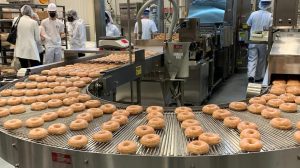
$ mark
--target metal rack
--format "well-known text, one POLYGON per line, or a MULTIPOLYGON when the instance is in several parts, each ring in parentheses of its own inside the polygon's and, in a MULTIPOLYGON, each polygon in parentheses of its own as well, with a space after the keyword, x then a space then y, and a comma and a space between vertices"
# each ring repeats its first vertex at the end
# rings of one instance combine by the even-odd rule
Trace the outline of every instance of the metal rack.
MULTIPOLYGON (((0 2, 0 28, 1 32, 9 32, 11 29, 12 24, 13 20, 14 19, 3 19, 4 14, 10 13, 13 14, 20 14, 20 12, 18 11, 12 12, 14 11, 3 11, 3 9, 19 9, 25 4, 1 4, 0 2), (7 23, 11 24, 11 25, 7 26, 6 26, 2 23, 7 23)), ((12 52, 15 50, 8 48, 10 49, 4 48, 2 47, 1 38, 0 41, 0 52, 1 54, 2 64, 7 64, 7 59, 10 58, 12 59, 12 56, 8 57, 7 54, 8 52, 12 52)), ((58 18, 62 20, 63 20, 65 28, 64 30, 66 34, 67 33, 67 29, 66 22, 65 18, 66 16, 65 6, 57 6, 58 8, 62 8, 62 10, 63 18, 58 18)), ((43 11, 47 8, 47 5, 30 4, 26 4, 32 7, 33 9, 37 9, 43 11)), ((66 37, 65 39, 65 44, 62 45, 66 47, 67 49, 68 47, 68 42, 66 37)))

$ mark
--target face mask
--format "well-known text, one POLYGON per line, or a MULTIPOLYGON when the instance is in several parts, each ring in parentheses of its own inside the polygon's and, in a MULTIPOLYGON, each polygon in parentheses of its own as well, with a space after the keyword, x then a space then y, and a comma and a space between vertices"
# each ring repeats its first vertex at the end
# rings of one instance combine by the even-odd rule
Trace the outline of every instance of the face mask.
POLYGON ((56 12, 52 12, 50 14, 49 12, 49 16, 52 18, 55 18, 56 16, 56 12))
POLYGON ((73 17, 69 17, 67 18, 68 22, 73 22, 74 20, 74 18, 73 17))

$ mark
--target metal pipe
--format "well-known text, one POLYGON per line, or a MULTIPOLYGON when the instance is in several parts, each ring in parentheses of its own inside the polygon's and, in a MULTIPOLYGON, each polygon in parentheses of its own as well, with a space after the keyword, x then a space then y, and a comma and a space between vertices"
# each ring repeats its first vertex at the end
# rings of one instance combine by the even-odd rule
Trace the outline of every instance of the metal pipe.
POLYGON ((95 17, 96 34, 96 42, 97 48, 99 45, 99 38, 103 36, 106 36, 106 28, 104 22, 105 24, 105 4, 104 0, 94 0, 95 17))
POLYGON ((138 29, 138 39, 141 39, 143 31, 142 33, 142 24, 141 17, 146 8, 152 4, 156 1, 158 0, 150 0, 148 1, 142 6, 137 15, 138 29))
MULTIPOLYGON (((128 34, 129 38, 129 60, 131 65, 133 61, 132 56, 132 43, 131 28, 130 19, 131 21, 130 17, 131 19, 130 8, 130 0, 127 0, 127 5, 128 21, 128 28, 129 36, 128 34)), ((133 93, 134 95, 133 87, 133 83, 131 80, 130 85, 130 92, 131 102, 132 104, 134 100, 134 96, 133 93)))

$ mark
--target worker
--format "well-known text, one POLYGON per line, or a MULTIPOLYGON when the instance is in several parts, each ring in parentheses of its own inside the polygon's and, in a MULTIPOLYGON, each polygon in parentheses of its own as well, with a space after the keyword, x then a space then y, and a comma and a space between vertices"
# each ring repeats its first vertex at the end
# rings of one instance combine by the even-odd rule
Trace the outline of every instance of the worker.
MULTIPOLYGON (((266 44, 249 44, 248 59, 248 78, 249 82, 253 83, 254 82, 262 82, 263 79, 266 71, 266 66, 268 45, 266 44)), ((252 27, 251 28, 251 34, 264 31, 268 31, 272 24, 273 21, 272 14, 267 10, 270 9, 272 4, 272 0, 261 0, 259 4, 259 6, 260 10, 258 11, 253 12, 250 16, 247 22, 248 26, 252 27)))
POLYGON ((68 32, 70 43, 70 48, 73 49, 81 49, 86 48, 86 29, 84 21, 78 17, 77 11, 73 10, 69 10, 67 13, 67 19, 68 23, 67 24, 68 32))
POLYGON ((113 20, 110 12, 109 11, 105 11, 105 15, 106 29, 106 36, 113 37, 120 37, 121 35, 121 33, 116 25, 113 24, 113 20))
POLYGON ((38 49, 40 58, 40 64, 43 65, 43 60, 45 52, 42 42, 43 41, 46 39, 41 35, 45 33, 43 30, 43 28, 44 27, 40 26, 40 22, 41 23, 38 15, 36 14, 38 13, 33 13, 32 15, 32 19, 36 21, 39 25, 39 30, 41 41, 38 41, 37 44, 38 49))
POLYGON ((65 37, 64 36, 64 25, 62 21, 58 19, 57 18, 57 7, 54 3, 50 3, 48 6, 47 10, 49 15, 49 18, 44 19, 41 24, 45 32, 44 36, 45 40, 45 42, 44 40, 46 50, 44 60, 44 64, 48 64, 61 61, 62 57, 61 38, 65 37))
MULTIPOLYGON (((155 33, 159 32, 158 31, 158 30, 154 21, 149 19, 150 11, 151 10, 147 9, 144 12, 144 13, 142 17, 142 38, 140 39, 145 40, 149 40, 154 38, 155 33)), ((138 22, 137 24, 136 22, 134 31, 136 38, 137 40, 138 34, 138 22)))

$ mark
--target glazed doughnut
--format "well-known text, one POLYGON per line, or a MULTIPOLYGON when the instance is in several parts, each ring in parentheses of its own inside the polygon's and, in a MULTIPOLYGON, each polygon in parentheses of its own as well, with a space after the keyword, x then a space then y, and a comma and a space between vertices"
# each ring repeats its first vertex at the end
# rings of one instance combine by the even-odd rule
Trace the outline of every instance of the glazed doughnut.
POLYGON ((292 123, 289 119, 283 118, 274 118, 270 121, 270 125, 275 128, 283 130, 288 130, 292 129, 293 125, 292 127, 292 123))
POLYGON ((261 96, 261 97, 267 101, 265 102, 267 102, 272 99, 276 99, 279 97, 273 94, 266 94, 261 96))
POLYGON ((84 103, 87 109, 88 108, 97 108, 101 106, 101 102, 98 100, 90 100, 84 103))
POLYGON ((158 118, 152 118, 152 119, 148 121, 147 125, 157 130, 162 129, 165 127, 165 123, 164 119, 158 118))
POLYGON ((152 113, 148 113, 146 117, 148 121, 149 120, 153 118, 160 118, 164 119, 164 117, 163 113, 159 112, 150 112, 152 113))
POLYGON ((146 110, 147 113, 155 112, 164 113, 164 108, 160 106, 149 106, 146 110))
POLYGON ((75 81, 74 83, 73 81, 73 86, 80 88, 84 88, 86 85, 87 84, 83 81, 75 81))
POLYGON ((147 125, 140 125, 142 126, 138 126, 135 130, 135 134, 139 137, 143 137, 145 135, 150 134, 154 134, 155 132, 154 128, 151 127, 147 125))
POLYGON ((113 132, 117 131, 120 127, 120 124, 118 122, 114 121, 107 121, 109 122, 104 122, 101 126, 102 129, 105 130, 113 132))
POLYGON ((84 111, 86 108, 84 103, 76 103, 74 104, 73 104, 70 106, 76 114, 77 111, 78 112, 84 111))
POLYGON ((77 98, 80 94, 81 93, 74 91, 70 91, 72 92, 67 93, 68 97, 73 97, 77 98))
POLYGON ((88 77, 84 77, 80 78, 80 81, 82 81, 86 83, 87 84, 91 83, 93 81, 92 78, 88 77))
POLYGON ((190 154, 199 155, 205 154, 209 152, 209 146, 206 142, 198 140, 199 141, 193 141, 188 144, 187 145, 187 150, 190 154))
POLYGON ((112 104, 104 104, 106 105, 102 105, 100 108, 103 112, 103 113, 107 114, 111 114, 117 110, 116 106, 112 104))
POLYGON ((121 126, 127 124, 128 122, 128 118, 127 117, 123 115, 118 115, 120 116, 113 116, 111 119, 111 121, 115 121, 119 123, 121 126))
POLYGON ((40 82, 42 83, 38 83, 37 86, 38 89, 43 89, 48 88, 48 82, 40 82))
POLYGON ((247 104, 243 102, 233 102, 229 104, 229 108, 232 110, 237 111, 243 111, 247 110, 247 104))
POLYGON ((88 73, 86 72, 78 72, 76 75, 76 76, 81 77, 87 77, 88 75, 88 73))
POLYGON ((48 83, 48 87, 52 89, 61 85, 60 84, 59 82, 50 82, 52 83, 48 83))
POLYGON ((43 88, 45 89, 40 89, 39 92, 39 94, 44 95, 49 95, 53 93, 53 90, 50 88, 43 88))
POLYGON ((243 130, 240 134, 240 138, 242 139, 247 138, 254 138, 260 140, 261 138, 261 134, 259 133, 260 132, 254 129, 247 129, 243 130))
POLYGON ((263 110, 267 107, 261 104, 250 104, 252 105, 248 106, 248 108, 247 108, 249 112, 253 113, 254 114, 261 114, 262 110, 263 110))
POLYGON ((212 115, 214 111, 218 110, 221 108, 217 105, 213 104, 208 104, 210 105, 207 105, 202 108, 202 112, 206 114, 212 115))
POLYGON ((300 105, 300 96, 299 96, 295 98, 295 103, 299 105, 300 105))
POLYGON ((131 141, 125 141, 121 142, 121 143, 117 145, 117 151, 121 154, 135 154, 137 150, 137 146, 135 142, 131 141))
POLYGON ((29 89, 36 89, 37 87, 37 82, 29 82, 27 83, 26 84, 26 88, 29 89))
POLYGON ((285 87, 274 87, 274 86, 270 89, 270 93, 278 96, 282 94, 286 93, 285 87))
POLYGON ((48 106, 48 108, 57 108, 62 106, 63 104, 63 102, 59 99, 51 99, 53 100, 49 100, 47 104, 48 106))
POLYGON ((10 115, 10 110, 5 108, 0 108, 0 118, 5 117, 9 115, 10 115))
POLYGON ((19 114, 27 112, 26 111, 26 107, 22 105, 16 105, 18 106, 14 106, 9 109, 11 115, 12 114, 19 114))
POLYGON ((31 97, 34 96, 38 96, 39 94, 39 90, 37 89, 34 89, 30 90, 26 90, 25 92, 25 96, 31 97))
POLYGON ((66 90, 67 94, 68 93, 73 91, 80 92, 80 89, 77 87, 68 87, 66 90))
POLYGON ((257 139, 253 138, 245 138, 241 139, 240 143, 240 147, 242 151, 249 152, 259 152, 262 148, 263 146, 261 141, 257 139))
POLYGON ((184 129, 185 129, 191 126, 199 126, 200 124, 198 120, 193 119, 189 119, 184 121, 181 123, 181 128, 184 129))
POLYGON ((261 114, 264 118, 268 119, 277 118, 281 116, 281 114, 279 110, 272 108, 267 108, 263 110, 262 110, 261 114))
POLYGON ((187 127, 184 132, 186 137, 189 138, 196 138, 198 137, 204 132, 201 126, 189 126, 191 127, 187 127))
POLYGON ((91 108, 86 111, 91 114, 92 114, 93 118, 98 118, 102 116, 103 116, 103 111, 101 109, 97 108, 91 108))
POLYGON ((80 79, 80 77, 75 76, 70 78, 69 77, 69 81, 73 82, 81 80, 80 79))
POLYGON ((296 123, 296 127, 299 131, 300 130, 300 121, 296 123))
POLYGON ((69 87, 73 87, 73 82, 69 81, 65 81, 60 84, 62 86, 69 87))
POLYGON ((41 74, 44 75, 49 75, 47 74, 51 71, 49 70, 45 70, 41 71, 41 74))
POLYGON ((37 100, 37 98, 35 97, 24 97, 22 100, 22 104, 29 105, 36 102, 37 100))
POLYGON ((146 134, 148 135, 144 135, 140 140, 140 143, 144 146, 150 148, 156 147, 159 146, 160 140, 160 136, 156 134, 146 134))
POLYGON ((282 103, 283 105, 284 101, 280 99, 272 99, 268 101, 267 104, 267 105, 271 107, 278 108, 282 103))
POLYGON ((189 119, 195 119, 196 117, 194 113, 190 112, 180 112, 182 113, 178 113, 177 116, 178 121, 182 122, 183 121, 189 119))
POLYGON ((4 97, 8 97, 12 95, 12 90, 10 89, 4 89, 6 90, 2 90, 0 93, 1 96, 4 97))
POLYGON ((67 76, 68 76, 69 73, 66 71, 59 71, 58 75, 60 76, 64 76, 62 77, 67 76))
POLYGON ((51 98, 49 95, 41 95, 36 97, 37 101, 41 102, 45 102, 45 103, 49 101, 51 98))
POLYGON ((199 136, 199 140, 201 140, 205 142, 210 145, 216 145, 220 143, 221 141, 221 139, 219 135, 214 133, 204 133, 199 136))
POLYGON ((22 123, 23 124, 21 120, 17 119, 10 119, 12 120, 7 120, 6 123, 5 121, 3 125, 5 129, 10 130, 14 130, 22 127, 22 123))
POLYGON ((239 123, 237 127, 240 132, 241 132, 246 129, 253 129, 258 130, 258 126, 254 123, 246 121, 243 121, 239 123))
POLYGON ((96 78, 100 77, 100 73, 96 72, 90 72, 88 76, 92 78, 96 78))
POLYGON ((193 110, 189 107, 177 107, 175 110, 176 115, 177 114, 183 112, 193 112, 193 110))
POLYGON ((280 105, 279 108, 281 110, 284 112, 290 113, 294 113, 297 112, 297 107, 298 109, 297 104, 293 103, 284 103, 280 105))
POLYGON ((11 97, 13 98, 9 98, 7 101, 7 105, 14 106, 18 105, 22 103, 22 98, 16 97, 11 97))
POLYGON ((31 128, 36 128, 42 126, 44 124, 44 120, 40 117, 34 117, 27 119, 25 122, 26 127, 31 128))
POLYGON ((300 131, 296 131, 294 135, 294 138, 297 143, 300 144, 300 131))
POLYGON ((57 77, 55 81, 60 83, 63 82, 67 81, 67 78, 63 77, 57 77))
POLYGON ((78 149, 84 148, 88 143, 88 138, 86 136, 82 135, 78 135, 71 137, 68 141, 68 145, 71 147, 78 149))
POLYGON ((77 97, 79 100, 79 102, 83 103, 87 101, 91 100, 91 96, 87 94, 81 94, 77 97))
POLYGON ((43 82, 47 81, 47 77, 45 76, 37 76, 35 79, 36 82, 43 82))
POLYGON ((94 141, 103 143, 110 142, 112 140, 113 136, 113 135, 110 131, 104 130, 102 130, 98 132, 93 135, 93 139, 94 141))
POLYGON ((20 97, 25 95, 25 90, 13 90, 12 92, 12 96, 16 97, 20 97))
POLYGON ((36 77, 40 76, 38 75, 31 75, 27 78, 31 81, 35 81, 36 79, 36 77))
POLYGON ((48 76, 54 76, 58 75, 58 71, 51 70, 48 72, 48 76))
POLYGON ((0 98, 0 107, 6 106, 7 102, 7 99, 4 99, 0 98))
POLYGON ((70 106, 71 105, 79 102, 79 99, 78 98, 70 97, 71 98, 67 98, 63 99, 63 104, 66 106, 70 106))
POLYGON ((214 117, 212 118, 219 120, 223 120, 227 117, 229 117, 233 114, 229 111, 224 109, 221 109, 214 111, 212 116, 214 117))
POLYGON ((112 115, 112 116, 116 116, 123 115, 127 117, 131 116, 129 115, 131 114, 127 111, 125 110, 119 110, 115 111, 112 115))
POLYGON ((266 100, 264 98, 260 97, 255 97, 253 98, 252 98, 249 100, 249 104, 260 104, 265 105, 266 104, 266 100))
POLYGON ((295 101, 296 96, 292 94, 289 93, 283 94, 278 97, 287 103, 294 103, 295 101))
POLYGON ((41 102, 37 102, 32 104, 31 105, 31 110, 36 111, 41 111, 47 109, 48 107, 47 103, 41 102))
POLYGON ((238 125, 242 120, 240 118, 236 117, 227 117, 223 120, 225 121, 223 122, 226 127, 235 129, 235 127, 236 129, 238 125))
POLYGON ((24 82, 18 82, 15 84, 15 88, 18 89, 25 89, 26 87, 26 83, 24 82))
POLYGON ((58 99, 63 101, 64 99, 68 97, 66 93, 61 93, 57 94, 54 94, 50 95, 50 98, 53 99, 58 99))
POLYGON ((300 86, 290 86, 286 88, 286 92, 294 95, 298 95, 296 96, 300 95, 300 86))
POLYGON ((63 118, 69 117, 73 115, 74 112, 72 108, 68 107, 65 107, 61 108, 57 111, 58 117, 63 118))
POLYGON ((77 131, 85 129, 88 127, 88 122, 86 120, 82 119, 77 119, 73 121, 70 123, 70 130, 75 131, 77 131))
POLYGON ((48 131, 46 129, 42 128, 37 128, 30 130, 28 134, 28 138, 31 139, 36 140, 40 140, 46 138, 48 135, 48 131))
POLYGON ((47 78, 47 82, 55 82, 57 77, 58 76, 48 76, 47 78))
POLYGON ((287 86, 299 86, 300 84, 300 82, 297 80, 290 80, 288 81, 287 82, 287 86))
POLYGON ((274 85, 279 84, 286 84, 286 81, 284 80, 275 80, 271 83, 274 85))
POLYGON ((90 113, 86 112, 84 113, 78 114, 76 117, 76 119, 83 119, 87 121, 87 122, 91 122, 93 119, 93 115, 90 113))
POLYGON ((131 115, 136 115, 143 112, 143 107, 138 105, 130 105, 132 106, 128 106, 126 109, 126 112, 127 110, 130 114, 131 115))
POLYGON ((58 118, 58 114, 55 112, 46 112, 48 113, 44 113, 41 117, 45 122, 50 122, 56 120, 58 118))
POLYGON ((53 92, 56 93, 62 93, 66 92, 66 87, 64 86, 56 86, 55 88, 54 86, 53 92))

